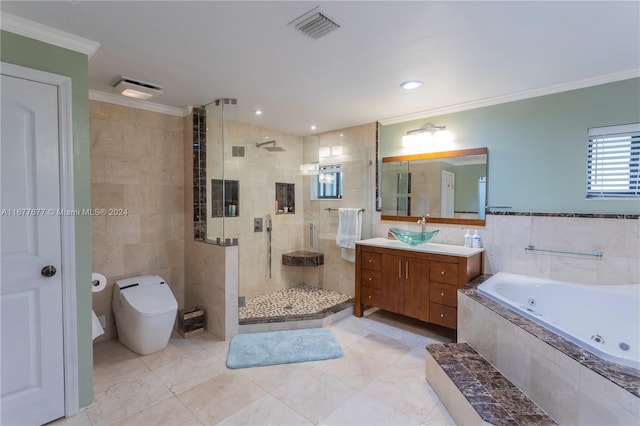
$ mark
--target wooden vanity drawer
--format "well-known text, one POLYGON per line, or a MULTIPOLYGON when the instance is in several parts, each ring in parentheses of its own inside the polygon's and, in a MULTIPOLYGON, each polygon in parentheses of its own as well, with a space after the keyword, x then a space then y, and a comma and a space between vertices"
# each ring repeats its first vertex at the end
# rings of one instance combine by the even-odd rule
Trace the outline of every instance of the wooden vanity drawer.
POLYGON ((366 287, 377 289, 382 289, 382 285, 381 272, 379 271, 366 270, 362 270, 361 275, 361 286, 366 287))
POLYGON ((432 261, 430 265, 430 280, 437 282, 456 285, 458 280, 458 264, 454 263, 450 263, 442 262, 432 261))
POLYGON ((443 284, 434 282, 430 284, 430 302, 436 303, 453 307, 457 307, 457 287, 453 285, 443 284))
POLYGON ((362 303, 366 305, 380 307, 381 305, 381 299, 382 299, 380 290, 366 287, 361 288, 362 299, 362 303))
POLYGON ((362 253, 362 269, 377 271, 381 271, 381 254, 377 253, 368 252, 363 250, 362 253))
POLYGON ((441 325, 445 327, 451 328, 455 329, 457 325, 457 309, 453 307, 443 305, 435 303, 430 303, 430 318, 429 322, 441 325))

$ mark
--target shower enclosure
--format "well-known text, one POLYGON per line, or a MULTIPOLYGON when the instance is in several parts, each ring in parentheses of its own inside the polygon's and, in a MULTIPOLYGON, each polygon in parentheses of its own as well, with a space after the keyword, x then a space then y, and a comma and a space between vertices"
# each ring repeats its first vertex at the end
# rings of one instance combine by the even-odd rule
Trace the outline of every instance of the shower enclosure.
POLYGON ((206 126, 206 144, 197 145, 202 155, 195 160, 207 170, 198 174, 199 184, 194 189, 199 206, 195 206, 196 238, 213 244, 238 246, 238 316, 240 324, 250 324, 315 319, 350 306, 354 295, 354 264, 342 259, 341 248, 336 246, 336 233, 338 225, 338 207, 362 208, 363 239, 371 235, 372 154, 367 145, 370 141, 339 133, 316 136, 298 136, 237 121, 237 103, 235 99, 220 99, 205 107, 201 125, 206 126))

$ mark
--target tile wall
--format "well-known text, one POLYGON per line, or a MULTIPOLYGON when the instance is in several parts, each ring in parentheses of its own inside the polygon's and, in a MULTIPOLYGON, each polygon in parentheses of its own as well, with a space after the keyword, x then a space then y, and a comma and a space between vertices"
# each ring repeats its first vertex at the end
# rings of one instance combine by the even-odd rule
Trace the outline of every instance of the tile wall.
POLYGON ((108 284, 104 291, 93 294, 93 308, 97 315, 107 315, 106 333, 95 341, 101 341, 117 337, 111 306, 113 284, 117 279, 144 274, 158 274, 167 280, 180 306, 184 304, 184 181, 183 118, 96 101, 90 101, 91 209, 106 209, 108 214, 91 217, 93 270, 107 276, 108 284))
MULTIPOLYGON (((640 283, 640 221, 639 217, 622 218, 578 217, 519 215, 498 215, 488 214, 485 227, 471 227, 472 232, 477 229, 483 240, 483 246, 486 250, 484 261, 484 273, 493 273, 504 271, 579 283, 604 285, 640 283), (524 248, 530 245, 545 249, 587 253, 599 250, 604 254, 600 257, 527 252, 524 248)), ((428 224, 427 230, 441 229, 433 242, 462 245, 466 227, 440 224, 428 224)), ((389 227, 399 226, 400 222, 374 221, 375 235, 386 236, 389 227)), ((410 229, 417 229, 417 225, 407 223, 400 226, 410 229)))
MULTIPOLYGON (((225 339, 235 334, 238 327, 237 310, 237 300, 238 276, 232 272, 238 270, 237 246, 227 247, 202 242, 193 238, 205 236, 200 234, 206 231, 206 218, 194 224, 194 210, 203 207, 201 203, 194 202, 194 190, 189 189, 185 192, 184 201, 185 219, 184 223, 185 247, 184 255, 185 269, 185 283, 184 290, 185 306, 199 306, 205 308, 207 321, 206 330, 219 338, 225 339), (199 229, 199 233, 194 233, 194 228, 199 229)), ((183 141, 184 179, 187 188, 192 188, 191 182, 194 176, 194 168, 199 162, 194 161, 193 138, 192 132, 185 132, 183 141)), ((190 128, 194 125, 192 116, 188 116, 184 118, 184 128, 190 128)))
POLYGON ((331 200, 313 201, 309 198, 311 179, 303 179, 304 191, 305 227, 303 231, 306 248, 310 247, 309 222, 313 221, 315 225, 315 250, 323 252, 325 260, 324 267, 308 269, 306 278, 308 284, 315 285, 353 297, 355 290, 355 265, 342 257, 341 248, 337 246, 336 241, 339 219, 337 209, 341 207, 364 209, 362 220, 363 222, 362 239, 371 238, 371 222, 374 215, 375 160, 376 122, 344 129, 305 138, 304 162, 317 161, 319 147, 343 146, 343 151, 341 155, 321 160, 323 165, 342 164, 343 174, 343 200, 331 200), (328 212, 327 208, 335 209, 328 212))

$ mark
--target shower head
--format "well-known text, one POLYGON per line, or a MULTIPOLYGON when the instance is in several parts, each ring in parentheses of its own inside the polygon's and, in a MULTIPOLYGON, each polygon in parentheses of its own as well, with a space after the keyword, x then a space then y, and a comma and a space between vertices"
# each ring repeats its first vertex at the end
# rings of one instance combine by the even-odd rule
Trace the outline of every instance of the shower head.
POLYGON ((271 152, 284 152, 285 150, 281 147, 276 146, 276 141, 274 140, 264 142, 260 143, 256 143, 257 148, 258 147, 263 147, 267 150, 271 152), (270 145, 273 144, 273 146, 264 146, 266 145, 270 145))

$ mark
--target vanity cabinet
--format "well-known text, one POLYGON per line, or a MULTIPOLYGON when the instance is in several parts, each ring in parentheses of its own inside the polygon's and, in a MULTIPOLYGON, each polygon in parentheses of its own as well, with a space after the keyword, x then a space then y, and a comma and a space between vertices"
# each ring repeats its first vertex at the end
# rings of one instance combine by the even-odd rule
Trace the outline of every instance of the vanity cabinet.
POLYGON ((359 317, 363 316, 364 306, 372 306, 417 319, 455 329, 457 325, 457 290, 482 273, 482 250, 470 250, 470 255, 457 255, 437 253, 424 250, 385 247, 385 239, 377 238, 378 245, 367 245, 366 241, 356 244, 356 281, 354 315, 359 317))

